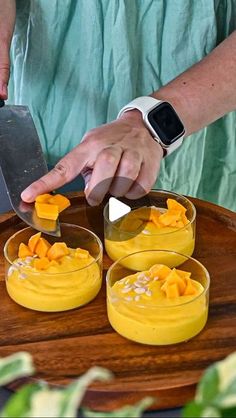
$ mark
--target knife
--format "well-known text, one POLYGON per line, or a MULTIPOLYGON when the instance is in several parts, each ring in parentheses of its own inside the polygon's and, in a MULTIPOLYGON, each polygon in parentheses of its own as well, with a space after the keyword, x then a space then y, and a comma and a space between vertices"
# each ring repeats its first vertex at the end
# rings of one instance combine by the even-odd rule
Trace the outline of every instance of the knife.
POLYGON ((17 215, 27 224, 37 230, 47 234, 59 237, 61 235, 59 221, 42 219, 37 216, 34 204, 25 203, 21 199, 21 193, 25 188, 48 172, 47 165, 42 150, 39 138, 32 118, 28 107, 16 105, 5 105, 4 101, 0 99, 0 165, 9 198, 12 206, 17 215))

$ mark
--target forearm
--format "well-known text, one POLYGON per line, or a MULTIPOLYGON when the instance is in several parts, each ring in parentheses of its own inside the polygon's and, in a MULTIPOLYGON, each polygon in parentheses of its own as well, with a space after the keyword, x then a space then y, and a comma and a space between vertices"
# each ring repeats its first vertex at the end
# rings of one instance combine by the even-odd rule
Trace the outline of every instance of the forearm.
POLYGON ((15 23, 15 15, 16 13, 15 0, 0 0, 0 43, 1 47, 6 45, 9 49, 11 41, 15 23))
POLYGON ((228 38, 212 51, 209 55, 162 88, 152 94, 156 98, 170 101, 176 109, 184 124, 188 135, 210 124, 227 113, 236 109, 236 30, 228 38))
POLYGON ((0 99, 7 99, 7 86, 9 78, 10 70, 10 62, 9 53, 11 41, 15 23, 15 17, 16 13, 15 0, 0 0, 0 99))

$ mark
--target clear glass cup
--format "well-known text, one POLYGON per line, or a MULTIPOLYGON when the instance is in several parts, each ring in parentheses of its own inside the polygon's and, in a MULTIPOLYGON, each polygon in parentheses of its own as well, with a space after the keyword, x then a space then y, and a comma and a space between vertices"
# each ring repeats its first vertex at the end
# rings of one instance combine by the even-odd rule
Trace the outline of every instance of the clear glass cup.
MULTIPOLYGON (((196 209, 190 200, 183 196, 172 192, 160 190, 150 192, 149 196, 151 205, 163 211, 167 208, 167 198, 174 199, 186 208, 186 213, 189 223, 181 228, 163 228, 155 231, 155 233, 147 234, 142 230, 138 233, 131 232, 124 229, 121 223, 125 217, 123 217, 117 221, 113 222, 109 221, 109 203, 107 203, 104 209, 104 232, 105 248, 109 257, 114 261, 124 257, 134 252, 141 251, 148 249, 169 250, 189 256, 194 252, 195 242, 196 209)), ((145 259, 141 256, 135 263, 135 267, 141 270, 146 270, 145 259)), ((172 267, 178 265, 178 259, 177 255, 172 267)), ((133 205, 132 210, 138 209, 138 206, 133 205)), ((133 268, 130 264, 126 266, 133 268)), ((128 261, 124 259, 125 264, 128 261)))
POLYGON ((38 271, 36 269, 27 267, 24 263, 13 263, 18 257, 18 250, 20 243, 28 243, 29 238, 37 232, 33 228, 28 227, 19 231, 9 238, 4 246, 6 287, 9 295, 14 301, 23 306, 34 310, 50 312, 63 311, 79 307, 86 304, 96 297, 101 287, 102 281, 102 264, 103 248, 100 239, 92 232, 82 227, 70 224, 61 223, 61 238, 41 234, 51 245, 55 242, 65 242, 69 248, 81 248, 88 250, 93 259, 86 266, 70 271, 60 271, 60 262, 59 267, 55 267, 55 272, 48 273, 46 270, 38 271))
POLYGON ((153 250, 144 250, 146 251, 131 254, 112 264, 107 273, 106 281, 107 291, 107 308, 108 318, 115 331, 126 338, 140 343, 152 345, 168 345, 178 343, 189 340, 200 332, 204 327, 207 321, 208 313, 210 277, 208 272, 204 266, 194 258, 181 254, 177 254, 171 251, 153 250), (176 298, 170 298, 164 297, 165 293, 157 287, 156 294, 153 289, 153 297, 144 295, 144 299, 136 296, 132 298, 128 296, 126 290, 122 293, 113 287, 116 282, 140 271, 139 269, 127 268, 126 265, 135 265, 139 256, 143 256, 147 257, 147 270, 155 264, 165 264, 168 257, 171 265, 177 256, 181 256, 182 261, 178 269, 191 273, 191 278, 200 283, 199 294, 190 296, 180 296, 176 298))

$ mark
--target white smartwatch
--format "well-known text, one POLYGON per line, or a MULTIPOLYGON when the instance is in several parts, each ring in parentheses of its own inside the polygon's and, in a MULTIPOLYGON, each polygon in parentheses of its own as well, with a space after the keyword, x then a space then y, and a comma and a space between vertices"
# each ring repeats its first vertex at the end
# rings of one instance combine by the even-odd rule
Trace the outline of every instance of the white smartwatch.
POLYGON ((171 104, 165 101, 159 100, 149 96, 143 96, 135 99, 121 109, 117 117, 120 118, 123 113, 130 110, 135 109, 139 110, 142 114, 143 120, 146 126, 155 140, 160 144, 164 152, 164 156, 168 155, 177 149, 182 144, 185 133, 184 125, 171 104))

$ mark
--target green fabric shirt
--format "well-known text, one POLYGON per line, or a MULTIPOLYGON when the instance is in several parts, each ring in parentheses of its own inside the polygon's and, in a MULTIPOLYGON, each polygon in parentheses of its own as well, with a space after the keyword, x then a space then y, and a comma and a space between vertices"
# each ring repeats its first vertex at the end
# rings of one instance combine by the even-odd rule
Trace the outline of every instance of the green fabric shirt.
MULTIPOLYGON (((28 105, 32 112, 48 163, 53 165, 66 153, 78 144, 86 131, 116 118, 119 109, 135 97, 149 94, 171 80, 206 55, 236 28, 236 0, 30 0, 17 0, 17 21, 12 46, 12 69, 10 87, 10 102, 28 105)), ((186 139, 182 147, 163 161, 156 187, 202 198, 236 210, 236 113, 232 112, 217 122, 186 139)))

